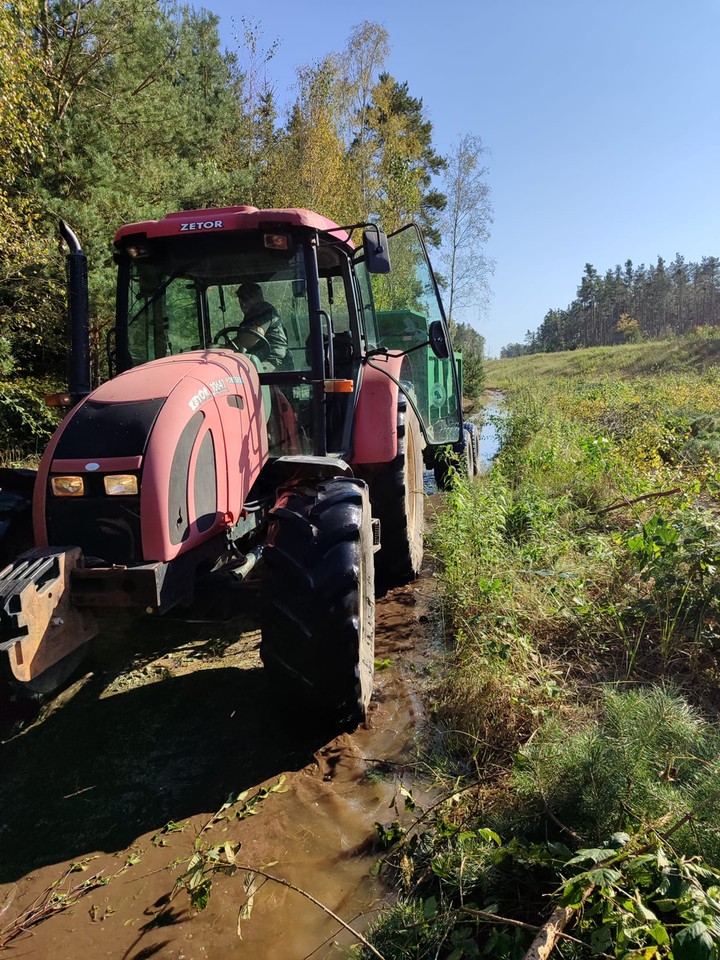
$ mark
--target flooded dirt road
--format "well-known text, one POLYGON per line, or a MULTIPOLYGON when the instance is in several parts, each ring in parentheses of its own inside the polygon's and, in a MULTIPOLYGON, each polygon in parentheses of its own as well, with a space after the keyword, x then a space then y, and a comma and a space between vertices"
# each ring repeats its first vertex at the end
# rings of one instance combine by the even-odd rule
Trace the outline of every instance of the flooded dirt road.
POLYGON ((378 858, 373 822, 390 823, 403 808, 402 786, 422 795, 416 764, 416 743, 423 717, 422 694, 439 663, 434 581, 427 565, 420 580, 383 597, 377 605, 376 686, 367 725, 341 737, 288 722, 258 660, 259 634, 248 620, 221 626, 174 623, 143 625, 129 635, 101 637, 85 675, 20 731, 0 728, 0 945, 25 917, 28 931, 8 941, 3 954, 30 960, 145 960, 155 957, 177 960, 300 960, 341 956, 354 939, 338 922, 293 889, 258 877, 248 890, 246 870, 222 871, 229 857, 299 887, 361 931, 388 892, 369 872, 378 858), (212 880, 206 910, 193 910, 186 888, 170 895, 183 874, 187 885, 212 880), (241 908, 253 892, 251 919, 242 919, 241 908), (32 927, 27 920, 49 917, 32 927))

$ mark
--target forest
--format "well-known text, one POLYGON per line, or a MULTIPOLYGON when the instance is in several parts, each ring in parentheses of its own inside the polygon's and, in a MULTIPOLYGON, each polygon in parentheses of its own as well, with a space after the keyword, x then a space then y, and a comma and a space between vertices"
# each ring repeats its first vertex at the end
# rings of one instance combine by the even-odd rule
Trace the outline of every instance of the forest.
MULTIPOLYGON (((258 23, 242 18, 237 22, 234 49, 223 49, 216 14, 158 0, 51 0, 43 4, 18 0, 0 7, 0 344, 0 374, 32 385, 33 378, 64 378, 65 350, 64 268, 56 224, 61 216, 77 234, 89 258, 94 382, 102 379, 106 338, 113 321, 112 235, 121 224, 160 217, 169 211, 242 204, 264 207, 310 207, 342 224, 374 219, 388 232, 414 219, 436 250, 433 260, 443 279, 450 313, 480 294, 486 266, 480 251, 489 229, 490 211, 481 138, 464 133, 449 158, 439 154, 422 100, 385 69, 391 43, 383 26, 366 21, 353 28, 344 48, 298 68, 294 90, 280 92, 272 72, 274 54, 282 38, 264 38, 258 23)), ((472 350, 482 351, 482 336, 462 324, 458 332, 472 350)))
POLYGON ((501 358, 537 353, 570 350, 582 347, 606 346, 701 333, 712 334, 712 329, 720 326, 720 259, 712 256, 703 257, 699 263, 687 262, 679 253, 669 265, 659 256, 656 264, 634 266, 630 260, 600 275, 593 265, 586 264, 575 298, 567 309, 549 309, 537 331, 528 331, 524 344, 512 343, 502 349, 501 358))

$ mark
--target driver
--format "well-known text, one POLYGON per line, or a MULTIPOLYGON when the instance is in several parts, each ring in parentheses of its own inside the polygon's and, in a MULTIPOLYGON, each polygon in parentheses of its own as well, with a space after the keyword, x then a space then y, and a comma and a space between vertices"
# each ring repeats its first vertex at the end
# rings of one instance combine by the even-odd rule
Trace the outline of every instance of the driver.
POLYGON ((270 350, 263 349, 260 358, 266 370, 283 369, 289 357, 287 348, 288 338, 278 313, 272 304, 264 300, 262 290, 259 284, 252 282, 242 284, 236 291, 244 317, 236 339, 237 345, 251 353, 256 353, 258 346, 258 334, 267 341, 270 350))

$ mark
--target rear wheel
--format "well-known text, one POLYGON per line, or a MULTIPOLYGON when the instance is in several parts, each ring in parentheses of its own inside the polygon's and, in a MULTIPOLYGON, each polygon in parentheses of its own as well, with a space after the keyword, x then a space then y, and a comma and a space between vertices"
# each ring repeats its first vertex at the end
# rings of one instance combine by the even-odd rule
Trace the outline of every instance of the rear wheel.
POLYGON ((463 432, 464 438, 464 450, 463 454, 464 460, 464 475, 471 480, 475 473, 474 462, 474 450, 473 439, 471 431, 466 428, 463 432))
POLYGON ((419 575, 423 559, 424 515, 424 497, 422 436, 417 416, 402 397, 398 407, 398 453, 387 469, 373 478, 370 490, 374 516, 380 520, 381 549, 376 556, 377 581, 385 589, 408 582, 419 575))
POLYGON ((452 477, 458 473, 462 476, 472 479, 475 474, 479 472, 479 456, 476 452, 476 443, 472 432, 466 428, 463 431, 463 441, 464 445, 463 452, 459 454, 452 452, 449 447, 439 455, 434 464, 434 474, 438 490, 448 490, 452 484, 452 477))
POLYGON ((262 626, 261 658, 274 685, 294 708, 341 726, 352 727, 364 720, 372 691, 374 663, 374 575, 371 516, 367 485, 362 481, 346 478, 329 480, 312 489, 297 483, 281 490, 271 517, 264 557, 267 568, 262 626))
POLYGON ((479 475, 481 471, 480 454, 480 439, 478 426, 475 423, 471 432, 473 455, 473 471, 474 475, 479 475))

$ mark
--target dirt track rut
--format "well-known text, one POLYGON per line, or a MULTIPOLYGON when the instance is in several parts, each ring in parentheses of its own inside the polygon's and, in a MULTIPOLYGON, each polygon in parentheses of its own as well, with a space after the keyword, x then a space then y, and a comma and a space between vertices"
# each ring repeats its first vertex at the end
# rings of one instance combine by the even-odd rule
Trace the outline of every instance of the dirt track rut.
MULTIPOLYGON (((269 881, 259 885, 250 920, 237 927, 246 874, 215 875, 206 910, 192 911, 186 891, 167 899, 198 842, 206 849, 223 843, 240 844, 237 859, 297 885, 362 931, 388 892, 369 872, 376 858, 374 823, 394 820, 400 784, 422 792, 414 773, 417 736, 423 721, 422 692, 438 663, 434 580, 427 566, 421 579, 380 599, 377 609, 377 659, 388 664, 378 670, 368 723, 352 734, 307 733, 286 725, 256 655, 260 635, 245 621, 223 628, 171 623, 140 628, 129 637, 108 632, 93 655, 90 671, 24 729, 0 744, 0 935, 76 863, 82 866, 55 889, 61 892, 99 874, 111 879, 13 941, 6 953, 31 960, 171 958, 175 960, 300 960, 338 956, 354 939, 332 919, 296 892, 269 881), (201 829, 228 798, 248 790, 246 800, 283 781, 282 792, 272 792, 241 819, 221 819, 201 834, 201 829)), ((241 801, 225 812, 229 817, 244 809, 241 801)))

